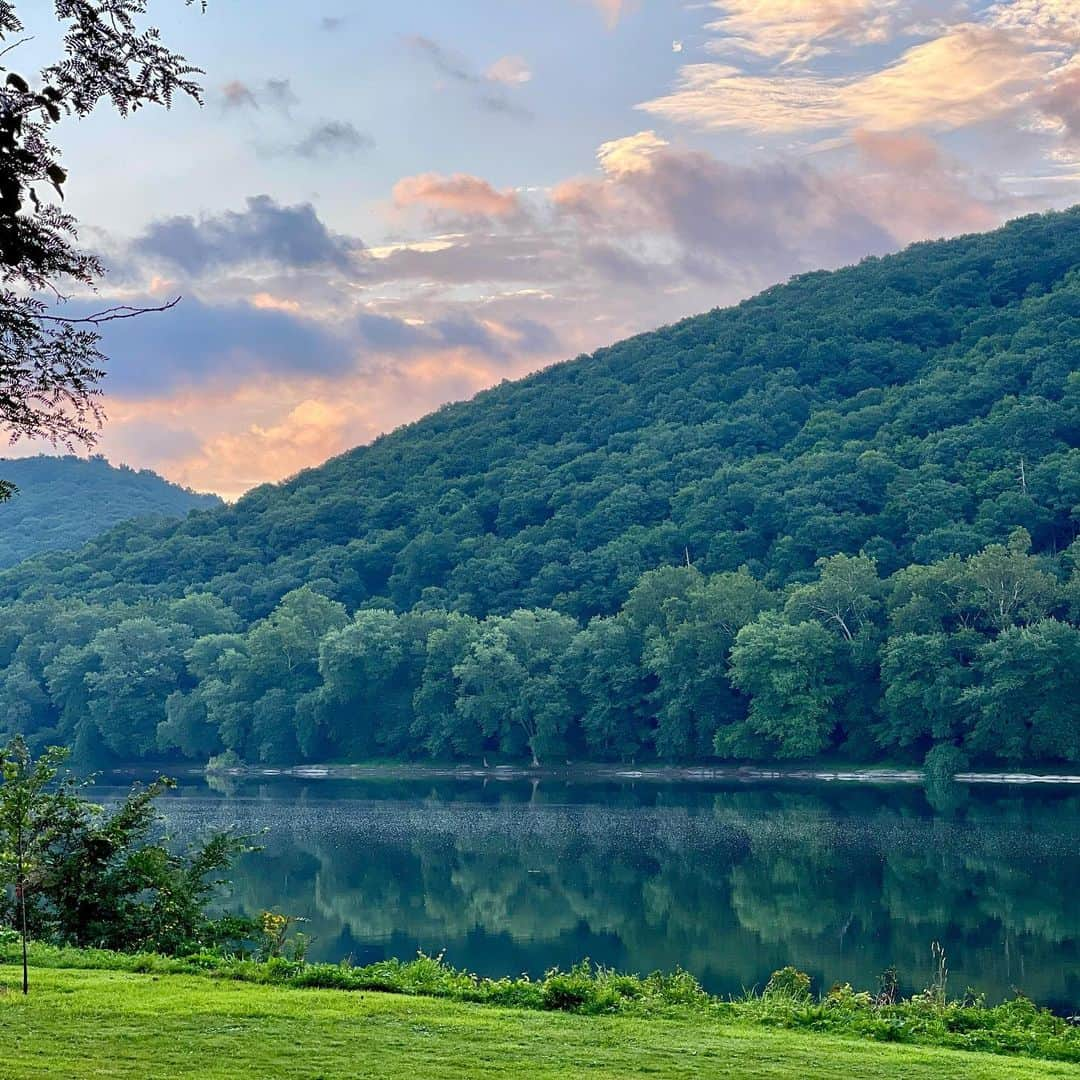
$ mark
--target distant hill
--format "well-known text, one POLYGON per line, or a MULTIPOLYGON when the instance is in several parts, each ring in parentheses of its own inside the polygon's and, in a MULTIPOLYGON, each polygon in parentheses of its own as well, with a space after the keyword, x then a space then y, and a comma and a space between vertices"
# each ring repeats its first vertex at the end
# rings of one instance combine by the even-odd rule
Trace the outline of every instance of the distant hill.
POLYGON ((1080 761, 1080 209, 1020 219, 993 233, 919 245, 836 272, 806 274, 734 307, 700 315, 479 394, 299 475, 178 521, 125 522, 70 555, 45 554, 0 574, 0 725, 72 744, 84 760, 173 753, 195 760, 227 750, 258 761, 432 755, 447 758, 671 760, 845 757, 933 760, 944 773, 968 760, 1080 761))
POLYGON ((0 504, 0 567, 9 567, 24 559, 43 552, 75 549, 123 520, 150 517, 180 517, 195 508, 208 509, 222 504, 216 495, 199 494, 171 483, 149 470, 135 470, 123 465, 114 467, 103 457, 43 456, 0 460, 0 479, 14 483, 19 491, 10 501, 0 504))

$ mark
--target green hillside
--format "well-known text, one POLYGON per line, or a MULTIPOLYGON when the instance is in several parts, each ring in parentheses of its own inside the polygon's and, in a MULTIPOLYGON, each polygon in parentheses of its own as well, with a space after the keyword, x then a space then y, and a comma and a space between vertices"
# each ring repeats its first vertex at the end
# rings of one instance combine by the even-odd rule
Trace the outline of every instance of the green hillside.
POLYGON ((615 345, 452 406, 284 483, 172 523, 125 523, 71 555, 46 555, 0 575, 5 631, 0 643, 0 716, 35 737, 72 740, 85 756, 178 753, 197 759, 227 749, 257 760, 408 755, 637 759, 923 756, 933 749, 942 769, 969 759, 1048 762, 1080 760, 1080 641, 1074 543, 1080 523, 1080 209, 1022 219, 994 233, 923 245, 837 272, 808 274, 750 300, 615 345))
POLYGON ((222 504, 216 496, 199 494, 171 483, 151 471, 111 465, 103 457, 41 456, 17 459, 0 459, 0 478, 15 485, 17 489, 11 500, 0 506, 0 567, 9 567, 26 558, 48 551, 66 551, 76 548, 120 522, 133 518, 179 517, 196 508, 208 509, 222 504))

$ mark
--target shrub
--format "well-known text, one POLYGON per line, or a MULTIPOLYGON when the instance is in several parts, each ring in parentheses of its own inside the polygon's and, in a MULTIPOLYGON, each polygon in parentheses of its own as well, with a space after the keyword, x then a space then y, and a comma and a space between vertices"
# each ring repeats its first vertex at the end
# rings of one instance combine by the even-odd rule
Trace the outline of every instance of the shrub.
POLYGON ((787 966, 772 973, 762 996, 771 999, 784 999, 795 1002, 802 1002, 808 1000, 810 996, 811 979, 808 975, 791 966, 787 966))

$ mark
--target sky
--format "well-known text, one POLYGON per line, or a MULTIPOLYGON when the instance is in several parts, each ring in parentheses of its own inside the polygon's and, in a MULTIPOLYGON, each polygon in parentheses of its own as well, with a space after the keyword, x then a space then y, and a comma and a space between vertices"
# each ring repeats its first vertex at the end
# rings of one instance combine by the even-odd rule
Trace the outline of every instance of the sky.
MULTIPOLYGON (((156 304, 182 295, 178 307, 108 327, 105 426, 97 449, 114 461, 155 469, 176 482, 232 498, 258 483, 279 480, 457 399, 641 331, 747 297, 800 271, 844 265, 921 240, 984 230, 1021 214, 1080 203, 1080 0, 454 0, 310 0, 210 0, 205 12, 176 0, 150 0, 150 19, 168 43, 204 70, 205 103, 64 122, 57 133, 70 174, 65 205, 82 221, 82 239, 110 268, 97 297, 73 296, 72 310, 118 302, 156 304)), ((57 41, 47 5, 22 2, 30 40, 4 61, 18 71, 52 57, 57 41)))

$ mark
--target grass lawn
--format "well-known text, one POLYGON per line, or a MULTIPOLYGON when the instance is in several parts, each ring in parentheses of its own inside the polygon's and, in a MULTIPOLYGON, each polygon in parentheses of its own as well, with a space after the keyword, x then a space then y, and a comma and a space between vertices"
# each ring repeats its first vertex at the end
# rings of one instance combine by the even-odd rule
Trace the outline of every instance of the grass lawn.
POLYGON ((229 1080, 271 1078, 367 1078, 415 1080, 472 1077, 536 1080, 585 1076, 600 1078, 781 1077, 889 1080, 1080 1077, 1080 1066, 933 1048, 883 1044, 743 1024, 723 1025, 698 1017, 674 1020, 582 1016, 508 1009, 381 993, 306 990, 209 980, 198 976, 132 974, 112 971, 33 969, 30 998, 16 992, 16 970, 0 968, 0 1079, 9 1080, 47 1077, 229 1080))

